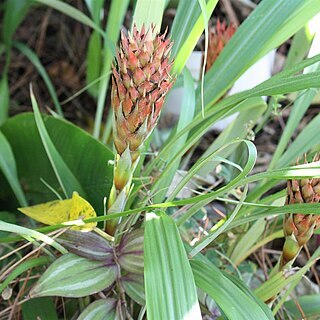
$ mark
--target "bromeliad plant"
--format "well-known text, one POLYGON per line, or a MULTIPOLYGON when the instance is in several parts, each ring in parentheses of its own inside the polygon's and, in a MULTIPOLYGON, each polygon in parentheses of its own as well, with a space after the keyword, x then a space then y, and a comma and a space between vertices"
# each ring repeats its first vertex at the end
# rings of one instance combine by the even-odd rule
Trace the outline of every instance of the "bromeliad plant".
MULTIPOLYGON (((320 124, 319 114, 296 136, 295 131, 315 96, 320 84, 318 33, 315 37, 306 23, 320 11, 319 0, 262 0, 231 37, 231 30, 222 35, 221 24, 213 42, 224 49, 208 47, 215 60, 199 83, 195 82, 185 65, 203 32, 208 33, 207 26, 218 0, 180 1, 169 34, 159 32, 166 1, 136 1, 130 32, 121 27, 130 1, 111 0, 106 30, 102 30, 101 10, 105 1, 85 1, 92 18, 61 0, 37 0, 90 27, 93 31, 88 45, 87 80, 93 83, 88 90, 96 98, 97 108, 92 136, 76 126, 58 117, 41 115, 34 95, 31 89, 32 112, 7 119, 5 115, 0 120, 0 167, 4 178, 0 182, 1 215, 0 230, 18 235, 0 234, 0 294, 0 318, 80 319, 268 319, 299 318, 302 309, 304 316, 320 317, 319 311, 311 307, 319 302, 319 295, 302 296, 295 300, 286 301, 299 282, 320 257, 320 247, 316 249, 300 269, 292 268, 291 263, 319 226, 318 180, 320 176, 320 160, 307 164, 291 166, 293 161, 304 153, 313 154, 318 151, 318 138, 314 135, 320 124), (232 85, 252 64, 292 36, 293 40, 284 70, 256 87, 231 96, 225 96, 232 85), (251 173, 259 156, 252 139, 253 133, 259 135, 264 126, 274 115, 275 106, 287 104, 283 97, 292 100, 291 112, 278 145, 265 172, 251 173), (156 126, 162 108, 173 108, 166 99, 172 89, 183 87, 182 111, 178 122, 167 138, 156 126), (237 114, 236 118, 201 155, 195 151, 212 125, 231 114, 237 114), (258 254, 271 241, 286 237, 282 258, 272 252, 264 262, 258 254), (100 125, 110 81, 111 83, 111 112, 105 125, 100 125), (115 153, 107 146, 112 128, 115 153), (27 220, 12 209, 18 207, 33 220, 27 220), (210 209, 219 203, 221 220, 210 209), (288 196, 283 186, 278 183, 288 179, 288 196), (266 103, 260 96, 270 96, 270 104, 266 103), (49 226, 39 228, 34 219, 49 226)), ((12 48, 18 49, 32 61, 43 77, 53 98, 57 113, 62 117, 63 113, 50 79, 36 54, 23 43, 14 42, 11 38, 33 1, 20 12, 22 0, 6 0, 3 46, 7 63, 0 84, 0 96, 8 95, 7 77, 10 71, 10 53, 12 48)))
MULTIPOLYGON (((139 31, 135 25, 132 33, 127 36, 122 32, 121 37, 120 49, 117 55, 117 66, 112 68, 113 72, 112 84, 111 103, 113 110, 113 139, 116 150, 116 156, 114 166, 113 186, 110 193, 108 205, 108 213, 123 212, 132 187, 132 176, 139 161, 141 152, 145 141, 152 132, 158 120, 167 93, 173 85, 174 79, 170 74, 172 64, 170 57, 172 42, 163 35, 154 34, 155 26, 146 29, 144 25, 139 31)), ((114 236, 117 220, 110 220, 107 224, 107 232, 114 236)))
MULTIPOLYGON (((283 230, 284 228, 285 241, 280 263, 280 269, 282 269, 289 263, 292 265, 295 259, 298 255, 304 245, 306 245, 314 233, 320 226, 320 216, 314 214, 287 213, 284 218, 284 223, 283 230)), ((286 204, 317 203, 320 201, 320 182, 318 178, 308 178, 310 179, 293 180, 289 180, 287 184, 287 195, 286 204)), ((314 157, 314 161, 319 161, 319 157, 318 155, 314 157)))

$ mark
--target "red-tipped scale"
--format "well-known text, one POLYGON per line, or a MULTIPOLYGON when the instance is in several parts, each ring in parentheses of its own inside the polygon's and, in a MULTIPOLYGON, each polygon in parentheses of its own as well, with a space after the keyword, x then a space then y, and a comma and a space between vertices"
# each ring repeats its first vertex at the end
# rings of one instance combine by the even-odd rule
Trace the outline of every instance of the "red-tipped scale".
POLYGON ((126 36, 122 31, 121 36, 120 48, 116 57, 116 65, 112 70, 113 75, 112 80, 112 90, 111 101, 115 117, 113 134, 115 146, 119 155, 121 155, 128 145, 134 160, 138 155, 137 151, 147 137, 152 131, 157 122, 166 94, 173 84, 174 80, 170 73, 172 64, 169 57, 172 46, 170 39, 165 39, 165 34, 152 37, 153 29, 146 30, 143 26, 140 32, 134 26, 133 33, 126 36))
MULTIPOLYGON (((289 262, 295 259, 302 247, 304 245, 309 241, 315 230, 320 227, 320 215, 308 214, 291 213, 285 215, 283 228, 285 237, 285 242, 281 259, 280 268, 281 268, 289 262)), ((320 201, 320 178, 308 178, 310 179, 293 180, 289 180, 287 184, 287 197, 286 204, 316 203, 320 201)), ((318 162, 320 158, 318 154, 313 160, 318 162)))
MULTIPOLYGON (((143 26, 140 31, 134 26, 132 34, 121 33, 120 47, 116 56, 116 63, 112 69, 112 83, 111 102, 114 113, 113 126, 113 139, 117 153, 114 168, 114 180, 108 203, 108 214, 123 211, 130 193, 132 176, 144 142, 155 126, 159 117, 166 95, 174 83, 174 79, 170 74, 172 63, 170 57, 172 42, 163 34, 154 36, 154 27, 147 30, 143 26)), ((110 234, 114 234, 117 220, 107 221, 107 230, 110 234)))
POLYGON ((228 27, 225 21, 221 22, 218 18, 215 28, 210 29, 208 45, 208 50, 206 68, 206 72, 209 70, 223 49, 231 38, 235 32, 236 30, 235 26, 231 23, 228 27))

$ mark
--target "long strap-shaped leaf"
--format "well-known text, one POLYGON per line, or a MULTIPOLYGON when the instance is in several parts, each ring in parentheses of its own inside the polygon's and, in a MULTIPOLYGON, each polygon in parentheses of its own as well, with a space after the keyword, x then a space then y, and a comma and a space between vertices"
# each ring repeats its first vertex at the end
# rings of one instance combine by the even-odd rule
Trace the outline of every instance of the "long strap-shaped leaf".
POLYGON ((158 33, 160 30, 163 14, 165 7, 165 0, 150 1, 148 0, 138 0, 135 7, 133 19, 133 24, 137 24, 136 25, 139 31, 143 25, 148 29, 153 24, 155 28, 154 32, 158 33))
POLYGON ((147 315, 149 320, 176 319, 174 320, 185 319, 195 320, 201 319, 201 315, 195 285, 190 265, 181 239, 177 228, 173 220, 162 212, 159 216, 153 213, 147 213, 144 240, 145 280, 147 315))
POLYGON ((86 15, 82 12, 72 6, 68 4, 63 1, 55 0, 34 0, 40 3, 51 7, 61 12, 66 15, 67 15, 83 24, 88 26, 99 32, 100 34, 104 35, 104 32, 86 15))
MULTIPOLYGON (((317 0, 307 0, 303 1, 297 0, 293 0, 289 1, 285 0, 264 0, 259 5, 240 27, 231 39, 208 73, 205 78, 205 105, 209 106, 210 104, 218 99, 248 67, 264 54, 279 45, 297 31, 313 16, 320 11, 320 2, 317 0)), ((200 94, 198 94, 197 104, 200 110, 200 94)))
POLYGON ((41 76, 47 87, 56 109, 57 113, 62 117, 63 117, 63 112, 60 105, 55 89, 46 70, 41 63, 40 59, 39 58, 34 51, 24 44, 20 42, 14 42, 13 45, 30 60, 41 76))
MULTIPOLYGON (((69 198, 72 196, 73 191, 77 191, 83 196, 85 196, 85 193, 77 180, 74 176, 55 147, 47 131, 41 116, 37 102, 31 88, 31 100, 35 118, 39 133, 48 157, 51 163, 53 169, 61 187, 66 197, 69 198)), ((73 146, 70 146, 71 151, 73 146)))
POLYGON ((6 138, 0 130, 0 169, 3 173, 11 187, 18 201, 21 206, 26 206, 28 205, 23 191, 19 182, 17 173, 16 164, 12 150, 9 143, 6 138))
POLYGON ((209 0, 206 2, 205 13, 206 17, 203 16, 202 7, 200 4, 199 0, 180 1, 176 17, 175 17, 172 29, 172 37, 174 44, 172 55, 175 59, 173 71, 178 74, 181 72, 198 41, 205 27, 204 20, 210 17, 218 1, 219 0, 209 0))
POLYGON ((224 312, 228 319, 233 320, 258 320, 273 319, 271 312, 261 307, 253 297, 246 293, 221 273, 221 271, 211 264, 205 263, 202 261, 191 260, 191 265, 197 286, 213 298, 218 305, 224 312))

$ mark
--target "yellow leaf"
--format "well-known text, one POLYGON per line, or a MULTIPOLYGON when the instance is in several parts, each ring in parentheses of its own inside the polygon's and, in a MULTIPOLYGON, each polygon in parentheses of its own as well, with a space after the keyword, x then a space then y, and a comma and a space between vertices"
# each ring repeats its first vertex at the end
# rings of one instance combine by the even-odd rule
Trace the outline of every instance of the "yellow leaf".
MULTIPOLYGON (((79 196, 77 192, 74 192, 71 199, 63 200, 57 200, 33 206, 21 208, 18 208, 19 211, 39 222, 49 225, 53 225, 65 223, 69 221, 82 220, 84 219, 96 217, 96 213, 92 206, 86 200, 79 196)), ((98 224, 94 222, 85 224, 81 222, 79 226, 73 226, 71 229, 75 230, 90 231, 98 224)))

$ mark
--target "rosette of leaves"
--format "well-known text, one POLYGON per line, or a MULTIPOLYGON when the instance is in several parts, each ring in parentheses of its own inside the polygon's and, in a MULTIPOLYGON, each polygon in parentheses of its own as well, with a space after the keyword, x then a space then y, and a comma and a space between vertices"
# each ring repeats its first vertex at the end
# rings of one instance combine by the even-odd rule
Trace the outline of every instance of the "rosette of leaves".
POLYGON ((76 231, 66 231, 58 240, 70 253, 63 255, 53 262, 37 282, 30 292, 31 297, 57 296, 68 297, 86 297, 100 292, 104 293, 107 299, 99 300, 93 302, 94 306, 88 306, 84 313, 87 314, 92 308, 92 312, 98 312, 100 308, 109 314, 126 314, 126 295, 140 305, 144 305, 145 301, 143 274, 144 269, 143 248, 143 229, 136 229, 124 235, 119 243, 115 245, 96 233, 92 232, 81 233, 76 231))

